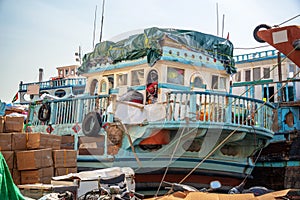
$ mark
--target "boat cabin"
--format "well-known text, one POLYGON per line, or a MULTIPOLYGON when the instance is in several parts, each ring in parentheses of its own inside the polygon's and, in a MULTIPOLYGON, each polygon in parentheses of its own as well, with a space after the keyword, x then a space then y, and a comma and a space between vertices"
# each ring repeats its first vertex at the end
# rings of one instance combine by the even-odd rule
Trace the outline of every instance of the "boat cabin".
POLYGON ((159 42, 162 47, 160 60, 159 58, 152 67, 147 61, 147 56, 132 60, 128 60, 120 62, 114 64, 109 62, 98 64, 82 75, 87 77, 87 83, 85 92, 91 95, 100 94, 116 94, 118 99, 130 98, 130 101, 145 104, 149 104, 157 102, 162 102, 166 101, 166 94, 171 91, 216 91, 225 93, 229 93, 229 84, 230 74, 226 72, 225 60, 220 59, 220 55, 201 49, 196 50, 171 39, 167 35, 159 42), (130 93, 134 96, 129 97, 130 93))

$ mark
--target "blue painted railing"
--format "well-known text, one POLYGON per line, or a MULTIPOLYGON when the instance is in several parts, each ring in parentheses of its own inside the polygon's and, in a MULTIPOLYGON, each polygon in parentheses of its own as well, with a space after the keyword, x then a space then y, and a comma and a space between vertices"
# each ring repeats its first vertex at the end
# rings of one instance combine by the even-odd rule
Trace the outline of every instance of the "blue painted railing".
MULTIPOLYGON (((105 113, 108 105, 108 99, 109 99, 108 95, 103 95, 99 96, 91 96, 75 98, 71 98, 62 100, 54 100, 49 102, 51 109, 51 113, 50 118, 47 124, 55 125, 60 124, 73 124, 82 122, 85 115, 90 112, 95 111, 101 113, 105 113)), ((29 120, 32 125, 43 125, 44 122, 41 122, 38 118, 38 112, 42 104, 36 104, 30 106, 30 115, 29 120)), ((106 117, 104 121, 105 123, 106 117)))
MULTIPOLYGON (((184 121, 188 118, 194 122, 215 123, 220 123, 228 125, 243 126, 254 126, 266 129, 271 130, 272 120, 272 111, 274 107, 270 104, 261 100, 257 100, 240 96, 214 92, 200 92, 178 91, 174 91, 167 94, 167 98, 165 103, 166 107, 166 121, 172 123, 184 121)), ((62 124, 70 124, 81 123, 86 114, 92 111, 96 111, 102 114, 105 123, 107 119, 106 113, 109 101, 109 96, 94 96, 92 97, 85 97, 62 100, 58 100, 50 101, 51 111, 51 116, 47 124, 55 125, 62 124)), ((43 125, 43 123, 38 119, 37 114, 41 105, 33 105, 31 109, 30 121, 32 125, 43 125)))
MULTIPOLYGON (((236 63, 251 62, 253 62, 253 60, 259 60, 272 59, 277 57, 277 50, 266 50, 268 51, 264 51, 252 53, 239 55, 233 57, 236 63)), ((282 53, 281 56, 283 56, 282 53)))
POLYGON ((260 92, 261 97, 262 97, 266 96, 265 101, 270 102, 290 102, 297 101, 296 89, 297 87, 297 82, 300 82, 300 79, 287 79, 289 80, 274 82, 273 80, 269 80, 255 81, 249 82, 235 83, 230 87, 235 88, 241 88, 242 91, 245 91, 244 96, 252 98, 259 99, 259 98, 255 96, 254 87, 255 86, 259 86, 260 88, 261 94, 260 92), (276 96, 271 94, 270 89, 270 87, 274 87, 274 94, 276 94, 276 96))
POLYGON ((197 120, 204 122, 225 123, 231 125, 255 126, 271 130, 272 124, 272 118, 274 106, 269 103, 260 100, 222 93, 212 92, 189 92, 175 91, 169 93, 167 99, 167 121, 175 121, 186 120, 186 118, 197 120))
POLYGON ((27 83, 25 84, 21 82, 19 85, 19 92, 22 92, 27 91, 28 85, 39 85, 40 87, 40 89, 44 89, 57 88, 71 86, 85 86, 86 84, 86 78, 69 78, 67 79, 62 79, 52 80, 40 82, 27 83))

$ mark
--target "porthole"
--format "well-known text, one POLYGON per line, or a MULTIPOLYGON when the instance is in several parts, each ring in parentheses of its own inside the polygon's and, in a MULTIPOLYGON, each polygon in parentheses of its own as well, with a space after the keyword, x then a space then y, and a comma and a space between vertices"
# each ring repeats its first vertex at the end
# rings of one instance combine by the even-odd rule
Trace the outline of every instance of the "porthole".
POLYGON ((169 54, 172 54, 172 50, 169 50, 169 54))
POLYGON ((55 96, 56 96, 60 98, 64 97, 66 95, 66 91, 61 89, 55 91, 55 96))

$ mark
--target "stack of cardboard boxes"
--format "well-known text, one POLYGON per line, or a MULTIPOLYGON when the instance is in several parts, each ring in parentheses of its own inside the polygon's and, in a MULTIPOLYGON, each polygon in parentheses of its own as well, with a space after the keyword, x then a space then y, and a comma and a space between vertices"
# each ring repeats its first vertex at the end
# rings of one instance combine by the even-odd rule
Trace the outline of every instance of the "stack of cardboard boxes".
MULTIPOLYGON (((76 173, 77 171, 76 163, 77 159, 77 151, 70 149, 60 149, 65 145, 62 141, 62 138, 66 138, 61 136, 41 133, 26 133, 22 132, 23 128, 23 116, 22 120, 14 119, 16 117, 0 117, 0 150, 4 157, 10 170, 15 183, 18 184, 50 183, 53 176, 64 175, 70 173, 76 173)), ((71 136, 68 136, 68 142, 70 139, 71 136)))

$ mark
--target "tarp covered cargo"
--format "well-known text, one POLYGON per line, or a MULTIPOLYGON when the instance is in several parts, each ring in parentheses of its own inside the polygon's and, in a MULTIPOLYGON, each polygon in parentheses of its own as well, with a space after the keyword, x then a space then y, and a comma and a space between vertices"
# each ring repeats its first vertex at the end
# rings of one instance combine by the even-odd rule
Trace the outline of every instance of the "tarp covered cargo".
POLYGON ((153 27, 154 28, 145 29, 143 33, 134 35, 115 43, 110 41, 101 42, 97 44, 93 52, 84 55, 82 64, 78 71, 79 74, 87 73, 89 69, 94 67, 98 64, 103 64, 110 63, 114 64, 121 61, 138 59, 146 56, 149 64, 153 66, 157 60, 159 60, 162 54, 162 48, 159 42, 166 36, 177 43, 185 45, 188 48, 194 51, 198 51, 205 50, 212 54, 217 55, 219 59, 224 60, 224 67, 229 74, 235 73, 236 71, 233 58, 233 45, 229 40, 211 35, 189 30, 169 29, 165 29, 153 27))

